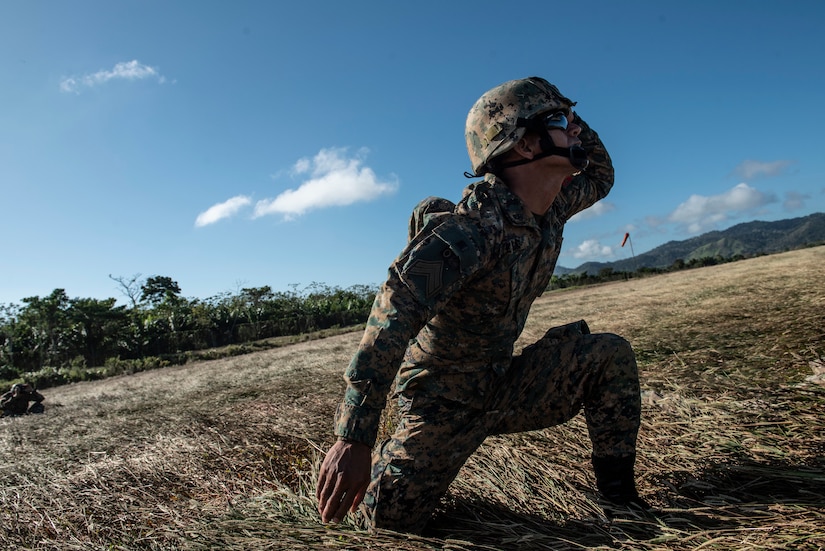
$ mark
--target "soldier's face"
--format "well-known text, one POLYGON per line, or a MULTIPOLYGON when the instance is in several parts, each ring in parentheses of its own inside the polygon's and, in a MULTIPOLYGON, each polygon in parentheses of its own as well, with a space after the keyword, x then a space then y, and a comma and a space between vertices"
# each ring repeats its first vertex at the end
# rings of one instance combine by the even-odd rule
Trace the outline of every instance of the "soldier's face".
POLYGON ((573 122, 573 113, 571 110, 567 115, 567 123, 566 128, 548 126, 548 131, 555 144, 560 147, 567 148, 577 145, 581 145, 581 141, 578 137, 581 131, 581 127, 577 125, 573 122))

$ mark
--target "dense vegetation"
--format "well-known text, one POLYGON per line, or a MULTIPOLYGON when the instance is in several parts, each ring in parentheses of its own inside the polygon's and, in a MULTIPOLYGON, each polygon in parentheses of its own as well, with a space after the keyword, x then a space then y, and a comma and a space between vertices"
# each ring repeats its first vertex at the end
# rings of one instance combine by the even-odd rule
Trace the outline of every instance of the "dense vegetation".
POLYGON ((155 276, 144 279, 134 276, 130 278, 115 278, 128 298, 129 305, 116 305, 116 299, 70 298, 63 289, 56 289, 46 297, 33 296, 22 299, 22 305, 0 305, 0 384, 24 378, 41 388, 81 380, 85 380, 186 362, 189 356, 187 352, 241 344, 286 335, 295 335, 337 327, 343 327, 362 323, 366 318, 376 290, 363 285, 344 289, 315 284, 301 290, 293 289, 288 292, 273 292, 269 286, 241 289, 237 294, 227 293, 204 300, 183 298, 177 283, 169 277, 155 276))

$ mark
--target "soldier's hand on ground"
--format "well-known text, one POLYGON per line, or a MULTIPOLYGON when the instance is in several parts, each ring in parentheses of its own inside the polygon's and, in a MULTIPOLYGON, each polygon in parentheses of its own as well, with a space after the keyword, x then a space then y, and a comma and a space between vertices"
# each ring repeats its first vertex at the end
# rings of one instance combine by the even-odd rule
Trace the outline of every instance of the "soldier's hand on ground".
POLYGON ((371 448, 364 444, 339 440, 329 450, 321 466, 316 494, 318 502, 318 509, 322 522, 340 522, 349 511, 354 512, 363 499, 370 480, 371 448))

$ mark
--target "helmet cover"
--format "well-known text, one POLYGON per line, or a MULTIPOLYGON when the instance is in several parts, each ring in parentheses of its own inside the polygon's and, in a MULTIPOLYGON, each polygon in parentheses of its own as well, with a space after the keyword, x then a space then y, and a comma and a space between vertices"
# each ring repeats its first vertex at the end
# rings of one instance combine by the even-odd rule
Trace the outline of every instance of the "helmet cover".
POLYGON ((540 77, 528 78, 508 81, 490 90, 481 96, 472 107, 467 118, 465 130, 466 143, 474 174, 481 175, 488 171, 490 160, 512 149, 525 132, 525 128, 517 125, 518 118, 529 119, 546 112, 562 109, 569 109, 576 104, 560 93, 557 87, 540 77))

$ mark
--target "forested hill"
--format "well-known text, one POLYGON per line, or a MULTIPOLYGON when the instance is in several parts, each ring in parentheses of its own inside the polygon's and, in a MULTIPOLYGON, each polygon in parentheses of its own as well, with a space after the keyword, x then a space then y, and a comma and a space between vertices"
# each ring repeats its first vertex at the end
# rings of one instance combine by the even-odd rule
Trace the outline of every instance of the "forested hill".
POLYGON ((577 274, 587 273, 594 275, 607 268, 617 271, 635 271, 641 268, 667 268, 680 259, 685 262, 708 257, 730 258, 740 254, 745 257, 779 252, 801 248, 812 244, 825 243, 825 213, 816 213, 803 217, 772 222, 755 221, 739 224, 722 231, 713 231, 683 241, 671 241, 635 257, 607 263, 593 262, 585 263, 574 269, 556 267, 556 275, 577 274))

